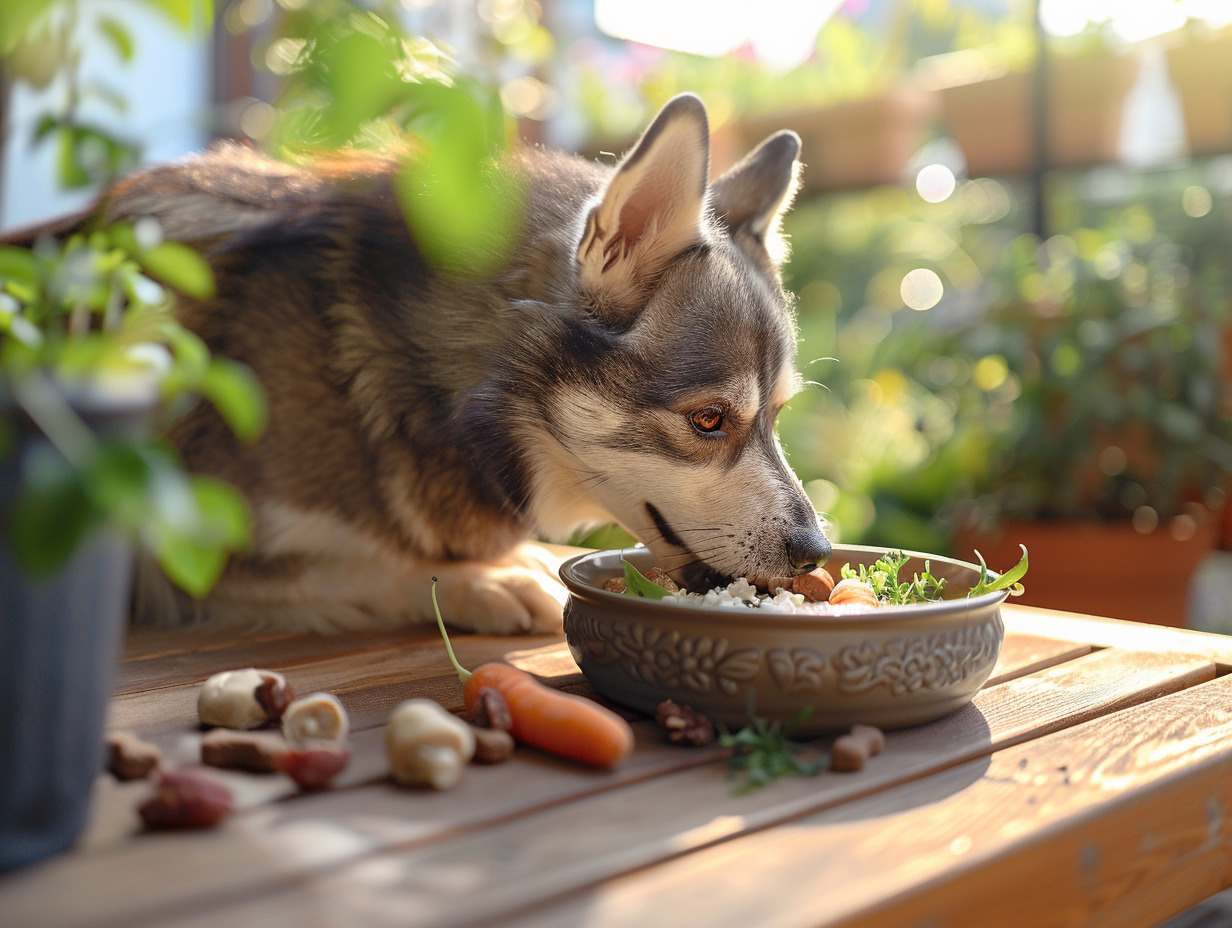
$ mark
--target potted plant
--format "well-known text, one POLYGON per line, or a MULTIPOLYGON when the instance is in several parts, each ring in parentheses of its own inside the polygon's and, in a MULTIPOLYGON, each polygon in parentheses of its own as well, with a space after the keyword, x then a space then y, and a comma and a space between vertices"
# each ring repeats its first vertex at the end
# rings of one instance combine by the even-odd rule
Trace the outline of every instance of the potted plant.
POLYGON ((1232 151, 1232 26, 1217 30, 1192 21, 1165 51, 1170 79, 1179 96, 1189 150, 1194 154, 1203 155, 1232 151))
POLYGON ((262 425, 263 403, 251 373, 232 362, 216 359, 166 311, 168 288, 196 297, 208 296, 213 281, 206 262, 185 246, 159 240, 157 227, 147 223, 135 228, 123 224, 74 234, 62 242, 44 238, 33 248, 0 247, 0 582, 6 620, 0 624, 0 715, 9 722, 0 731, 0 872, 68 846, 83 825, 91 783, 101 767, 103 719, 128 609, 135 543, 189 594, 203 595, 222 571, 228 552, 246 543, 248 510, 239 492, 215 479, 187 474, 157 429, 199 395, 208 396, 241 436, 254 436, 262 425))
MULTIPOLYGON (((939 91, 943 122, 964 153, 970 177, 1020 173, 1031 169, 1036 146, 1034 117, 1038 78, 1034 63, 1023 54, 998 54, 969 50, 935 57, 920 64, 919 73, 924 85, 939 91)), ((1051 167, 1074 167, 1118 161, 1125 99, 1137 76, 1138 62, 1132 54, 1113 50, 1096 29, 1047 50, 1047 94, 1044 104, 1047 143, 1046 162, 1051 167)))

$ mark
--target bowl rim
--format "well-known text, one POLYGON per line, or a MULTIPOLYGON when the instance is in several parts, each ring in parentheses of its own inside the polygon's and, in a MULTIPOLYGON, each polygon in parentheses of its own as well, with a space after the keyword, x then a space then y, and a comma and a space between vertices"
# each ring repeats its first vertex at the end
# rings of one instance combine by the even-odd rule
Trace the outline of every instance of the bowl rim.
MULTIPOLYGON (((671 614, 695 620, 702 617, 720 624, 744 624, 757 613, 753 609, 728 606, 712 606, 688 602, 666 603, 650 599, 632 599, 624 594, 602 589, 583 581, 576 572, 581 564, 604 557, 623 559, 627 553, 653 557, 649 549, 639 544, 633 547, 594 550, 572 556, 560 565, 559 575, 570 594, 593 598, 601 602, 631 606, 659 619, 671 614)), ((972 598, 966 597, 833 615, 810 613, 790 613, 771 611, 762 614, 762 618, 790 625, 829 626, 851 628, 854 624, 878 626, 918 620, 933 620, 960 614, 995 609, 1009 597, 1009 590, 998 590, 972 598)), ((834 544, 830 561, 845 552, 876 554, 899 551, 910 557, 980 571, 980 565, 943 555, 930 554, 901 548, 866 545, 834 544)), ((999 578, 1001 574, 988 568, 989 579, 999 578)))

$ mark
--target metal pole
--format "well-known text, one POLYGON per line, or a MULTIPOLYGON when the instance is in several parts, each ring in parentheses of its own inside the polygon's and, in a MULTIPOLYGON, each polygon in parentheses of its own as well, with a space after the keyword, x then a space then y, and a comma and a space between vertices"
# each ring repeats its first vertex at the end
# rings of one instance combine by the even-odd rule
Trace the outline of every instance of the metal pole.
POLYGON ((1047 207, 1045 191, 1049 154, 1049 69, 1047 40, 1040 13, 1040 0, 1034 0, 1034 26, 1036 39, 1037 55, 1031 117, 1033 130, 1032 135, 1033 150, 1032 154, 1030 180, 1032 203, 1032 230, 1042 241, 1048 237, 1047 207))

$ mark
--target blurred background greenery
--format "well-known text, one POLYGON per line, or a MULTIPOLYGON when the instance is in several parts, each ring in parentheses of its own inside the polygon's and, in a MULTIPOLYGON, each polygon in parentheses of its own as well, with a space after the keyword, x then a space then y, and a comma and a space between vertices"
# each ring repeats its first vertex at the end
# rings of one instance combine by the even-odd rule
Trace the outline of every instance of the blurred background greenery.
POLYGON ((1228 543, 1226 494, 1232 463, 1232 374, 1229 370, 1232 210, 1232 7, 1216 0, 849 0, 845 2, 636 0, 12 0, 0 15, 0 112, 5 134, 1 216, 10 226, 68 207, 135 163, 184 153, 216 136, 240 137, 288 159, 325 147, 402 148, 430 167, 442 208, 409 218, 445 262, 491 250, 489 216, 515 214, 516 194, 493 185, 483 165, 492 151, 521 141, 575 150, 611 162, 666 99, 685 89, 702 94, 710 112, 716 173, 775 128, 792 127, 804 138, 805 187, 785 227, 793 243, 785 281, 797 298, 803 370, 815 384, 784 411, 779 429, 790 459, 838 540, 965 554, 1001 526, 1108 523, 1188 552, 1173 568, 1183 585, 1207 553, 1228 543), (35 180, 42 157, 60 189, 35 180))

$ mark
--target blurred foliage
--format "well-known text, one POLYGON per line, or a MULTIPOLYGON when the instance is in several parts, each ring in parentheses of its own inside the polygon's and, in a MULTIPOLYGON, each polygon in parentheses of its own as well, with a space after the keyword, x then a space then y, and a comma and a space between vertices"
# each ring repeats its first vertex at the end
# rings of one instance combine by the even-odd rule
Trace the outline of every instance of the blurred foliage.
POLYGON ((1124 517, 1164 519, 1219 496, 1232 465, 1232 428, 1227 381, 1222 372, 1232 279, 1224 256, 1232 245, 1232 192, 1227 163, 1218 161, 1149 174, 1117 169, 1056 175, 1050 194, 1053 227, 1068 230, 1041 242, 1024 232, 1027 189, 987 178, 959 182, 952 195, 936 204, 898 187, 825 197, 801 204, 785 223, 794 243, 786 283, 798 293, 802 359, 809 377, 826 385, 796 398, 781 417, 782 440, 820 510, 829 512, 844 540, 944 551, 959 520, 1124 517), (922 270, 933 273, 939 286, 934 306, 908 309, 904 279, 922 270))
MULTIPOLYGON (((117 114, 125 112, 128 102, 104 82, 82 80, 81 61, 86 45, 103 44, 109 47, 121 65, 131 60, 136 49, 132 34, 113 6, 72 0, 7 0, 0 21, 0 74, 8 83, 43 90, 57 82, 63 86, 56 105, 39 115, 31 143, 55 142, 58 180, 65 189, 99 187, 138 164, 141 146, 104 126, 90 121, 82 113, 83 104, 97 101, 117 114)), ((186 30, 212 22, 214 0, 136 0, 138 6, 156 12, 186 30)))
MULTIPOLYGON (((186 474, 171 446, 143 430, 102 436, 87 427, 90 407, 149 403, 164 426, 203 396, 212 402, 239 437, 252 440, 264 426, 264 399, 249 369, 211 356, 205 345, 168 314, 170 289, 200 299, 213 295, 214 277, 204 259, 185 245, 163 240, 157 223, 148 219, 75 233, 62 240, 42 237, 32 249, 0 245, 0 454, 15 453, 22 418, 48 440, 29 447, 23 469, 27 479, 5 525, 15 555, 36 576, 58 569, 93 530, 105 522, 143 544, 171 579, 192 595, 204 595, 220 575, 229 552, 243 547, 249 539, 249 511, 238 491, 216 479, 186 474)), ((92 8, 88 24, 76 0, 18 0, 5 11, 0 39, 0 61, 7 79, 41 89, 59 80, 66 88, 64 109, 40 117, 33 141, 57 137, 59 181, 66 186, 100 186, 137 157, 136 147, 77 119, 78 104, 102 89, 80 83, 81 44, 91 29, 111 43, 122 61, 134 54, 133 39, 123 23, 92 8)), ((185 29, 213 13, 209 1, 146 0, 185 29)), ((107 98, 119 109, 124 100, 107 98)))

